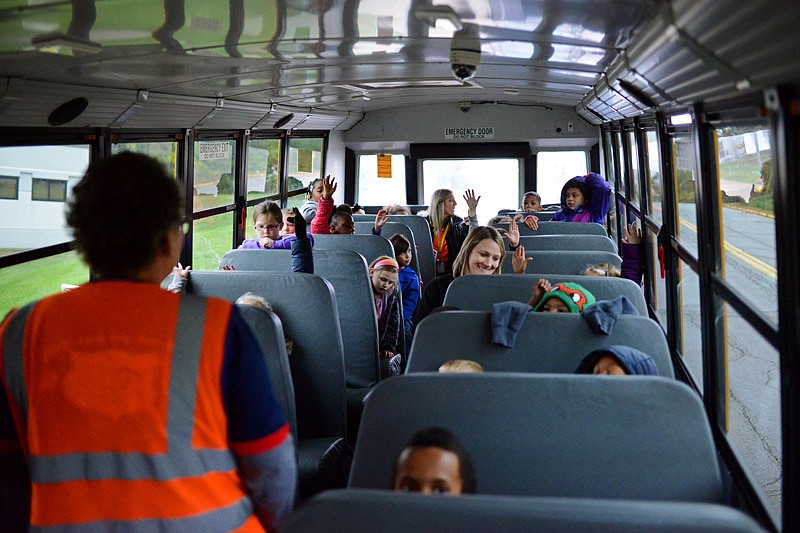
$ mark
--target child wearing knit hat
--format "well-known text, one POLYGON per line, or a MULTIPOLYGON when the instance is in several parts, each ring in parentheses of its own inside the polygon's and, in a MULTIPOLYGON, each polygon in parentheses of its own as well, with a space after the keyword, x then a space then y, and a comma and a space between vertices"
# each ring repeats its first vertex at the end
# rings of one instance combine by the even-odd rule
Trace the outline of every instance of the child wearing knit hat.
POLYGON ((560 283, 552 285, 546 279, 539 279, 534 286, 532 297, 527 303, 533 307, 533 312, 568 313, 580 313, 588 306, 595 303, 595 298, 593 294, 578 283, 560 283))

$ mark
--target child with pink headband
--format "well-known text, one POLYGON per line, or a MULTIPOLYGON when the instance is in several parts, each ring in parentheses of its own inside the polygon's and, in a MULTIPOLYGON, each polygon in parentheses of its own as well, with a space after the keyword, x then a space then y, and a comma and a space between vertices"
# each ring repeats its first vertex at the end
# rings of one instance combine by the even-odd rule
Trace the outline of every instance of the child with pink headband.
POLYGON ((380 256, 370 264, 369 271, 378 320, 379 344, 379 354, 381 358, 381 368, 388 367, 389 360, 398 353, 400 336, 402 330, 402 302, 398 288, 398 275, 399 267, 395 259, 388 256, 380 256))

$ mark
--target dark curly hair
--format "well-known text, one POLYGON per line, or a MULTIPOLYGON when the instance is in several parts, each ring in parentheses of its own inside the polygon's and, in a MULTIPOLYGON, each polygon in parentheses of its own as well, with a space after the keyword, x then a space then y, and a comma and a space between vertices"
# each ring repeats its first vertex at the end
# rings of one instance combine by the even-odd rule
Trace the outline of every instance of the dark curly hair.
POLYGON ((73 196, 68 205, 67 223, 73 230, 76 247, 92 270, 102 278, 133 278, 148 266, 156 257, 160 240, 168 230, 180 224, 183 216, 183 200, 179 186, 159 161, 147 156, 130 152, 124 152, 92 164, 85 175, 73 189, 73 196))

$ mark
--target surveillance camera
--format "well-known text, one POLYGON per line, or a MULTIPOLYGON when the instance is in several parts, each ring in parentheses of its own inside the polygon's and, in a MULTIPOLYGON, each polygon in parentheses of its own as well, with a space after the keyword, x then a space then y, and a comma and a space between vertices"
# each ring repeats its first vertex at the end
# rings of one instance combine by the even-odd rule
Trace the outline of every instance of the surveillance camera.
POLYGON ((455 34, 451 43, 450 60, 451 71, 455 78, 463 82, 470 79, 475 75, 477 67, 480 61, 481 50, 480 39, 475 33, 466 28, 455 34))
POLYGON ((463 102, 459 102, 459 107, 463 113, 464 111, 465 113, 469 111, 471 107, 471 102, 467 101, 461 101, 463 102))

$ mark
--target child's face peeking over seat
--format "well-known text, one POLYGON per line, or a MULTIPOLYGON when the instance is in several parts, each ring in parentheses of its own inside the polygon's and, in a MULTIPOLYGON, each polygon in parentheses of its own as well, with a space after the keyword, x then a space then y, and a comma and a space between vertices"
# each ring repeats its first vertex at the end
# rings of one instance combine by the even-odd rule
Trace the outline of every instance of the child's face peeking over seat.
POLYGON ((542 210, 541 204, 538 198, 532 195, 526 195, 523 199, 522 210, 526 212, 537 212, 542 210))
POLYGON ((598 375, 626 375, 626 372, 618 360, 614 357, 610 355, 604 355, 598 359, 593 368, 593 374, 598 375))
POLYGON ((460 472, 459 458, 457 454, 451 451, 436 447, 407 447, 399 455, 393 487, 394 491, 417 492, 425 494, 451 494, 458 495, 462 493, 463 483, 460 472))
POLYGON ((567 305, 562 301, 555 297, 551 297, 544 302, 538 312, 553 313, 569 313, 571 312, 567 305))

